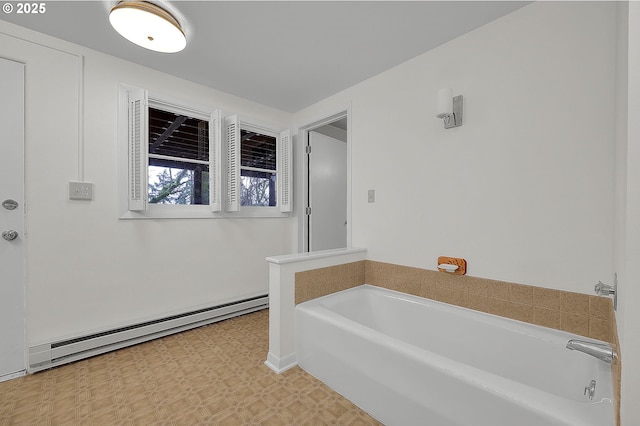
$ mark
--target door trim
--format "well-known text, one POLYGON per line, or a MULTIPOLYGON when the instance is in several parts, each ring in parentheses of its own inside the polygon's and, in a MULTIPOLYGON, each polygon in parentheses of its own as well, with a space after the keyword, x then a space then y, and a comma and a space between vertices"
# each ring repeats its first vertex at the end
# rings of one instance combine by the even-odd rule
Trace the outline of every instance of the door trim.
POLYGON ((302 126, 298 126, 297 141, 297 151, 296 158, 300 167, 297 168, 298 172, 297 181, 301 183, 297 187, 296 205, 298 214, 298 253, 308 252, 308 217, 305 213, 309 195, 308 192, 309 185, 308 178, 308 164, 305 150, 310 132, 316 129, 341 119, 347 118, 347 227, 346 231, 347 235, 347 247, 351 247, 352 243, 352 159, 351 126, 351 106, 340 109, 336 113, 330 114, 302 126))
POLYGON ((27 81, 26 77, 27 65, 24 61, 6 56, 0 56, 0 60, 12 62, 21 66, 22 91, 21 118, 20 120, 21 132, 20 150, 21 162, 20 166, 22 174, 20 177, 21 195, 18 201, 21 205, 21 226, 19 238, 21 239, 21 264, 20 279, 22 302, 22 317, 19 319, 21 323, 22 339, 23 349, 22 347, 23 358, 21 370, 16 371, 0 375, 0 382, 2 382, 27 375, 26 374, 27 350, 27 318, 26 267, 27 223, 25 206, 26 202, 26 141, 26 89, 27 81))

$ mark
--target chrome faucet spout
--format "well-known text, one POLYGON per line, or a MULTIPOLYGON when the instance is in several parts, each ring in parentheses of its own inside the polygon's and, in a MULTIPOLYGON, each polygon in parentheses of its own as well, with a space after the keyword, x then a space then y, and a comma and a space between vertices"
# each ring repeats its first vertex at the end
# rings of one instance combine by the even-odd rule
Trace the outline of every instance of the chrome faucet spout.
POLYGON ((594 357, 610 364, 617 355, 613 347, 609 344, 575 339, 572 339, 567 342, 566 348, 579 351, 594 357))

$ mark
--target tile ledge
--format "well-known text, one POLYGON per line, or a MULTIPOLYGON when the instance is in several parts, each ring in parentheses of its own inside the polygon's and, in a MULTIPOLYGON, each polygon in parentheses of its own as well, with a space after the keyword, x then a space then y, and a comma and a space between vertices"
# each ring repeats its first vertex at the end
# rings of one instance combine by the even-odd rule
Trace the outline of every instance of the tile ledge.
POLYGON ((302 262, 310 260, 331 257, 336 257, 359 253, 366 253, 367 249, 365 248, 350 247, 346 248, 334 249, 310 252, 299 253, 277 256, 270 256, 265 258, 267 262, 275 264, 284 264, 302 262))

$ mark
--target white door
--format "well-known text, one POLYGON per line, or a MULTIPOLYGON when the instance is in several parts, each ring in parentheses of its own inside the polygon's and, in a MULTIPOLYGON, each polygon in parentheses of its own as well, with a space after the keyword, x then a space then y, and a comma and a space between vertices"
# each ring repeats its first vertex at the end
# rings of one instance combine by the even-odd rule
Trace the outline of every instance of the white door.
POLYGON ((24 65, 16 62, 0 58, 0 231, 2 235, 0 244, 0 381, 22 375, 25 369, 25 325, 24 254, 24 65))
POLYGON ((308 243, 309 251, 314 251, 347 247, 347 143, 311 130, 309 137, 310 152, 309 157, 309 206, 311 210, 309 217, 308 243))

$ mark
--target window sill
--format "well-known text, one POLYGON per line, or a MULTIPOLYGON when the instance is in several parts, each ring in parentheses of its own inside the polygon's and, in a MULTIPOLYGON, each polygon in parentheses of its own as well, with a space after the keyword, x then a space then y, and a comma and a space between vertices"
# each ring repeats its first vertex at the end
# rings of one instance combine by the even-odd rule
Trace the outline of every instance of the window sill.
POLYGON ((120 219, 222 219, 245 218, 287 218, 290 214, 281 212, 278 207, 242 207, 240 211, 236 212, 212 212, 208 206, 178 205, 149 205, 146 211, 130 211, 126 210, 120 213, 120 219))

